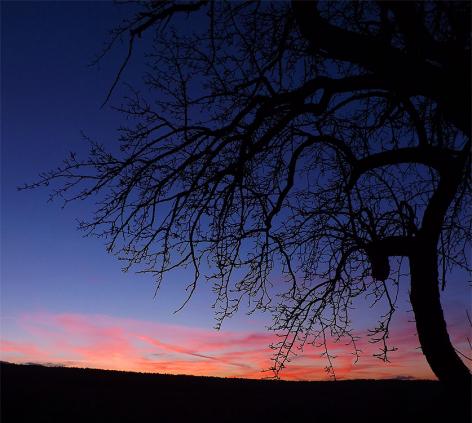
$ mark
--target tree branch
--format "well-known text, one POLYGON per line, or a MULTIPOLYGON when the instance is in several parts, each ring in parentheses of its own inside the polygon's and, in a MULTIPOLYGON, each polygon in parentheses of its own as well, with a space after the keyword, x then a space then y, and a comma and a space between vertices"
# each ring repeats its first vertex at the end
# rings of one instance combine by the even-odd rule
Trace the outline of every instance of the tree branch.
POLYGON ((352 188, 363 174, 369 171, 383 166, 400 164, 405 163, 415 163, 422 164, 435 169, 441 174, 443 174, 452 168, 455 160, 460 152, 448 149, 433 147, 411 147, 381 152, 356 161, 348 183, 348 191, 352 188))

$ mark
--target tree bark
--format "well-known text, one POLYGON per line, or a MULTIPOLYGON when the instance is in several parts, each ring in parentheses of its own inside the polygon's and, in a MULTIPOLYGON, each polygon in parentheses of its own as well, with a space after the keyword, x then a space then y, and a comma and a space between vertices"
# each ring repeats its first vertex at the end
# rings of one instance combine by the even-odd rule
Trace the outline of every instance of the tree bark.
POLYGON ((410 298, 416 321, 416 325, 421 347, 427 360, 438 379, 457 392, 466 392, 470 400, 471 380, 470 372, 458 355, 451 343, 441 305, 439 288, 437 247, 446 214, 456 194, 466 170, 467 157, 470 147, 469 141, 456 159, 444 157, 445 166, 440 170, 440 181, 426 208, 420 230, 416 238, 415 245, 409 255, 411 279, 411 285, 410 298))
POLYGON ((452 390, 461 392, 465 395, 470 396, 471 382, 471 374, 456 352, 450 340, 440 300, 438 272, 438 260, 436 246, 430 242, 419 243, 415 250, 410 256, 411 287, 410 298, 415 317, 418 336, 422 350, 434 374, 452 390))

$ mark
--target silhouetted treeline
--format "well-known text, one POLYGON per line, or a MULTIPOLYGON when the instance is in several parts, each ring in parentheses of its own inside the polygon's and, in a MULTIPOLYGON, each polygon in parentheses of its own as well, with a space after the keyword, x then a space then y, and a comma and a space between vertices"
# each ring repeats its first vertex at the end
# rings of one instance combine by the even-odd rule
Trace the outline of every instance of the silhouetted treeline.
POLYGON ((151 374, 72 368, 50 367, 1 363, 1 423, 20 422, 160 422, 180 422, 193 421, 212 422, 329 421, 396 422, 445 421, 470 421, 470 416, 463 415, 451 420, 451 406, 443 389, 438 382, 426 381, 387 380, 383 381, 365 380, 333 382, 292 382, 151 374))

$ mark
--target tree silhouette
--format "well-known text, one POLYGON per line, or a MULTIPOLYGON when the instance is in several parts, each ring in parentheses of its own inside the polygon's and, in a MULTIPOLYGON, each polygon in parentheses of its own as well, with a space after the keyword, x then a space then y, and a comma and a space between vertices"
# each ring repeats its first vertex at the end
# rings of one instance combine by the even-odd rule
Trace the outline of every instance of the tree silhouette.
POLYGON ((326 338, 349 339, 358 355, 349 313, 355 298, 360 296, 388 306, 370 335, 381 347, 379 357, 387 360, 389 325, 395 309, 399 278, 409 265, 410 297, 422 350, 436 377, 452 386, 470 386, 470 373, 450 342, 440 300, 440 283, 445 288, 447 271, 458 266, 469 270, 466 251, 471 239, 470 176, 470 6, 468 2, 151 2, 142 4, 138 13, 115 29, 103 55, 121 39, 127 40, 128 52, 107 96, 107 102, 133 55, 133 47, 145 33, 155 36, 145 79, 147 94, 132 89, 125 105, 117 107, 131 123, 120 130, 119 149, 92 143, 89 158, 68 157, 60 168, 43 174, 32 187, 57 182, 52 194, 68 201, 97 198, 94 219, 80 225, 85 231, 107 237, 107 247, 140 272, 154 274, 158 288, 165 273, 189 265, 195 275, 188 286, 188 301, 203 276, 213 283, 217 322, 237 311, 242 301, 248 300, 252 309, 268 309, 274 313, 273 329, 285 335, 274 347, 274 371, 282 369, 296 348, 308 343, 324 345, 329 371, 333 371, 326 338), (271 287, 271 275, 283 274, 285 280, 271 287))

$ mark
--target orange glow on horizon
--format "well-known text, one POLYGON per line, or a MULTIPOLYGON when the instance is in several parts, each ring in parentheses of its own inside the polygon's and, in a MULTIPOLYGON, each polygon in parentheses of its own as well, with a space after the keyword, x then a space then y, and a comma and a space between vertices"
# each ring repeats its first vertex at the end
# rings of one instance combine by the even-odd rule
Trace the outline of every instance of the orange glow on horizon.
MULTIPOLYGON (((115 370, 208 376, 254 378, 270 377, 272 373, 262 370, 271 368, 272 363, 270 359, 273 353, 268 346, 275 338, 274 333, 216 331, 98 315, 36 313, 23 315, 17 323, 22 332, 22 339, 1 339, 0 356, 2 360, 17 363, 36 362, 75 367, 84 367, 115 370)), ((334 362, 337 379, 363 379, 404 378, 435 379, 418 347, 413 324, 404 322, 391 334, 392 345, 398 346, 398 351, 391 353, 391 363, 385 363, 371 355, 378 349, 378 345, 365 342, 359 346, 363 352, 359 361, 354 365, 351 348, 339 343, 329 345, 330 351, 337 357, 334 362)), ((320 349, 306 348, 305 353, 296 356, 279 375, 286 380, 325 380, 330 379, 325 371, 326 362, 320 355, 320 349)))

